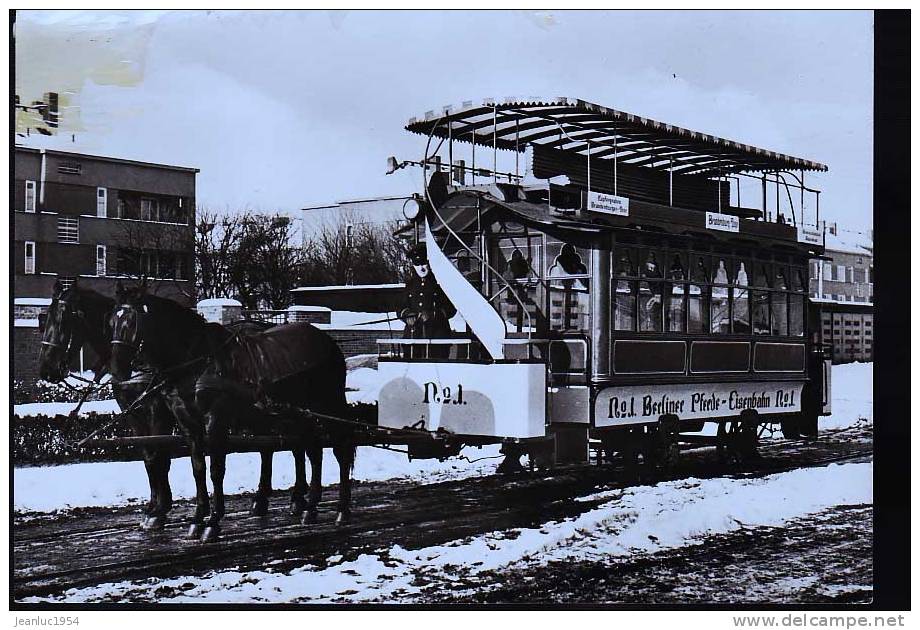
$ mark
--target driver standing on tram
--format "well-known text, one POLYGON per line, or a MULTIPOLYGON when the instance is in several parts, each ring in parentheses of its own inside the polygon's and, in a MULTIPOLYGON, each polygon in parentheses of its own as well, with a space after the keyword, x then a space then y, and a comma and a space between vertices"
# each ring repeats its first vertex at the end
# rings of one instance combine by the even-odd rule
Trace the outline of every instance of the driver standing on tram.
MULTIPOLYGON (((413 269, 406 283, 407 306, 400 312, 400 317, 406 324, 403 337, 407 339, 449 339, 452 335, 449 319, 456 315, 456 309, 445 295, 431 271, 424 243, 418 243, 409 252, 409 258, 413 269)), ((423 347, 417 347, 410 353, 413 358, 445 358, 449 356, 450 345, 431 345, 427 353, 423 347)))

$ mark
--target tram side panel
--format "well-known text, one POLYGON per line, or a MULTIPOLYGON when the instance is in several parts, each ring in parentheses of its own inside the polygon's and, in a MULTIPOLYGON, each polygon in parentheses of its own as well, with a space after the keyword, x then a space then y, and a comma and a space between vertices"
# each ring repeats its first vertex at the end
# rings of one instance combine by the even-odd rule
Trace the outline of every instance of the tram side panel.
POLYGON ((417 361, 381 361, 378 368, 382 384, 378 400, 379 426, 397 429, 410 428, 432 431, 445 430, 457 435, 503 438, 532 438, 546 436, 547 396, 546 366, 542 363, 495 363, 491 364, 417 361))

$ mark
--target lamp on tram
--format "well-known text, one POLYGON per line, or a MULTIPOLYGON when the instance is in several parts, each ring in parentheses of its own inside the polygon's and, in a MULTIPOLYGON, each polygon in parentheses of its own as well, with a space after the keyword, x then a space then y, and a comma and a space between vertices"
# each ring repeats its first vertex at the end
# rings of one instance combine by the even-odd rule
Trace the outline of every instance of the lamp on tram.
POLYGON ((421 212, 422 206, 422 201, 419 195, 414 195, 405 201, 402 210, 402 212, 405 218, 410 221, 414 221, 418 217, 421 212))

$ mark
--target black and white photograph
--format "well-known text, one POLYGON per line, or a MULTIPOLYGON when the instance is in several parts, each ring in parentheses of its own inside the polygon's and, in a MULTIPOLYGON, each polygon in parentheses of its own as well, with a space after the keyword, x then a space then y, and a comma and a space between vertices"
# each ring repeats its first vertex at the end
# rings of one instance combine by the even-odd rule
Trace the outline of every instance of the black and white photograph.
MULTIPOLYGON (((872 628, 904 625, 904 616, 880 615, 878 540, 902 530, 878 528, 882 441, 876 441, 873 382, 910 365, 873 364, 886 319, 876 319, 877 87, 878 13, 862 10, 11 10, 10 15, 10 601, 19 625, 39 625, 38 612, 208 607, 389 608, 688 607, 739 610, 725 625, 781 625, 785 607, 842 610, 872 628)), ((910 411, 890 406, 881 421, 908 447, 910 411)), ((885 493, 909 486, 909 479, 885 479, 885 493)), ((910 499, 904 496, 898 523, 908 524, 910 499)), ((888 215, 909 215, 907 198, 888 215)))

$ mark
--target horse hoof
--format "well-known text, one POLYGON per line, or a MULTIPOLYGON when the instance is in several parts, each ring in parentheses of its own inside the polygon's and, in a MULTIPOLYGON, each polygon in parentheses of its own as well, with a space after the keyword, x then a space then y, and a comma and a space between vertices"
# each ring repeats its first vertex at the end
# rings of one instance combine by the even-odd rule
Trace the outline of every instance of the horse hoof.
POLYGON ((268 513, 268 501, 265 499, 257 499, 259 498, 253 500, 252 504, 249 511, 251 516, 266 516, 268 513))
POLYGON ((219 536, 220 530, 219 526, 214 525, 205 527, 202 534, 200 538, 201 542, 212 542, 216 540, 219 536))
POLYGON ((290 515, 300 517, 304 512, 306 508, 303 502, 299 501, 292 501, 290 505, 290 515))
POLYGON ((318 513, 314 510, 309 510, 304 513, 300 522, 304 525, 314 524, 318 522, 318 513))
POLYGON ((162 515, 155 515, 147 518, 143 528, 146 530, 161 530, 165 527, 166 517, 162 515))
POLYGON ((149 520, 152 517, 145 515, 144 515, 139 523, 139 527, 142 529, 146 529, 148 528, 147 524, 149 520))
POLYGON ((199 523, 194 523, 190 525, 188 532, 187 538, 191 540, 196 540, 201 537, 203 528, 203 524, 199 523))
POLYGON ((337 526, 341 526, 345 525, 349 523, 351 519, 350 513, 343 512, 339 512, 336 519, 335 524, 337 526))

